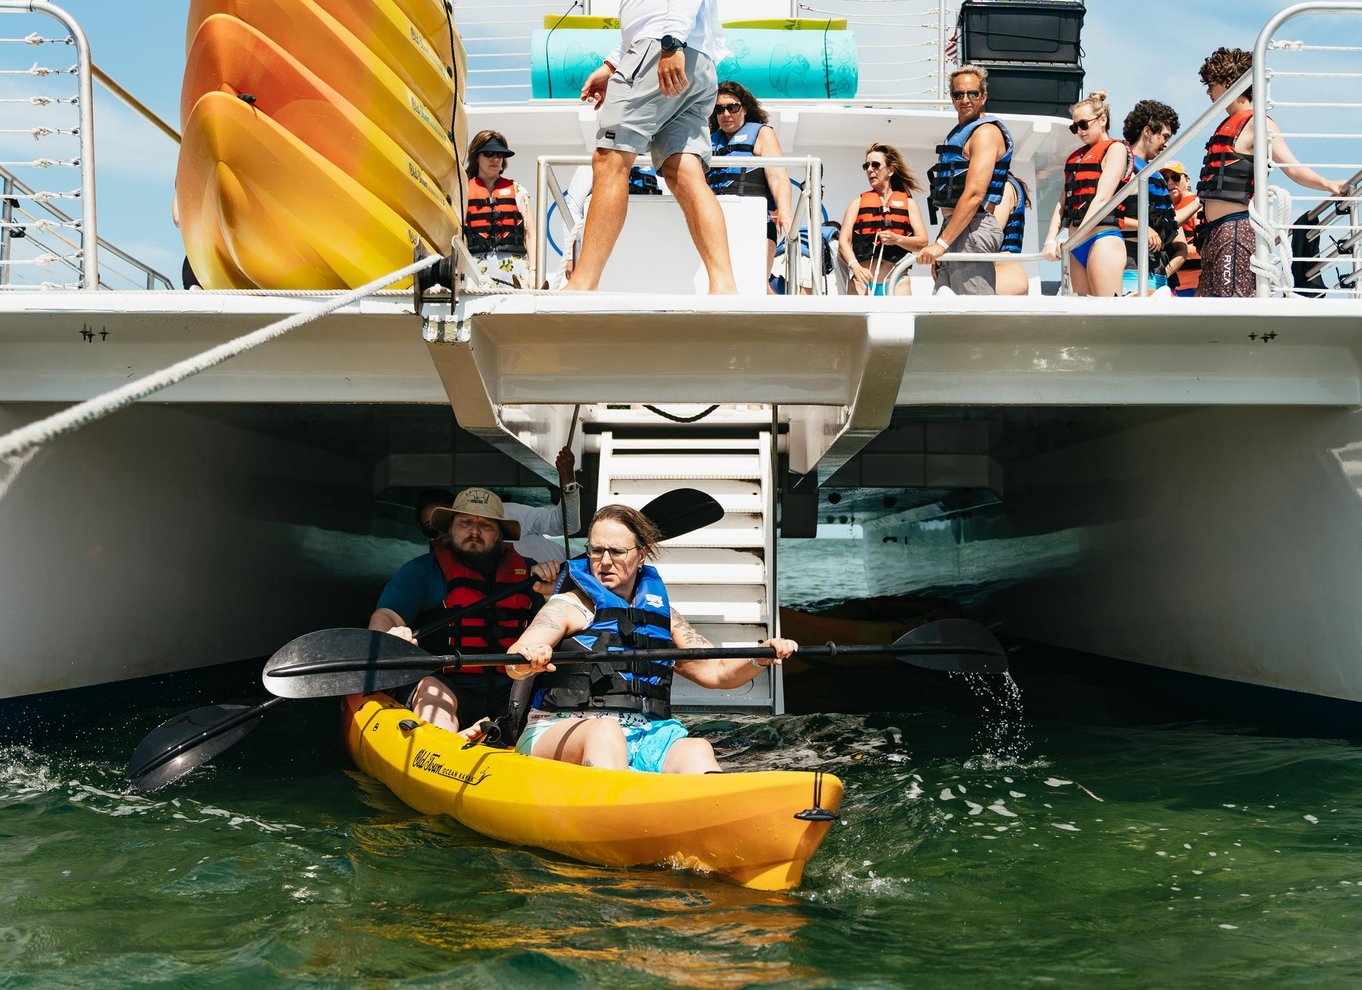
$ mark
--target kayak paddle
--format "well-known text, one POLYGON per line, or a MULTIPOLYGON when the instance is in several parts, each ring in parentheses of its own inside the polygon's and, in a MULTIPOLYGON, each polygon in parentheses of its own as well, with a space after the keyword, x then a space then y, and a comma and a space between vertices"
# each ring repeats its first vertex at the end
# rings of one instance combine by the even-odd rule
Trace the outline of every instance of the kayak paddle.
MULTIPOLYGON (((281 698, 333 697, 378 691, 408 683, 434 671, 524 663, 519 654, 494 654, 433 656, 411 643, 380 633, 357 629, 334 629, 305 634, 286 645, 266 662, 263 680, 267 689, 281 698)), ((1001 673, 1007 670, 1005 650, 985 627, 968 620, 949 619, 923 624, 888 645, 802 646, 795 656, 822 657, 891 655, 901 661, 928 669, 969 673, 1001 673)), ((751 647, 629 650, 612 652, 554 651, 554 663, 631 663, 640 660, 678 661, 741 658, 775 658, 773 648, 751 647)))

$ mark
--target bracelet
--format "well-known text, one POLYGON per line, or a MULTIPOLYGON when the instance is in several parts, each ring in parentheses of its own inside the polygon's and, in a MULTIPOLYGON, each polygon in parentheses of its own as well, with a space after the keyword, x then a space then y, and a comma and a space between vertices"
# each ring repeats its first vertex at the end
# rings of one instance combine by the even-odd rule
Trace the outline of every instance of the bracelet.
POLYGON ((942 237, 938 237, 934 243, 940 246, 945 250, 949 250, 950 246, 950 242, 946 241, 942 237))
POLYGON ((754 666, 760 669, 766 669, 767 665, 762 664, 755 658, 749 656, 748 662, 754 666))
POLYGON ((612 63, 608 60, 603 60, 603 65, 609 68, 612 73, 617 71, 617 67, 612 63))
POLYGON ((561 491, 565 494, 571 494, 577 492, 580 488, 579 482, 571 481, 561 486, 561 491))

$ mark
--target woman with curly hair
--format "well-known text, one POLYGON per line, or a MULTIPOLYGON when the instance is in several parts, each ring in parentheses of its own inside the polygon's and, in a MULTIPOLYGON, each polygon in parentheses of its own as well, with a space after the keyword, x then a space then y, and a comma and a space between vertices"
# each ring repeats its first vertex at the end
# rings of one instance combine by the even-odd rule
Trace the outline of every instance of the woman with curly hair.
MULTIPOLYGON (((853 293, 863 295, 888 295, 887 279, 892 269, 904 256, 924 248, 928 242, 927 227, 913 193, 924 188, 896 148, 885 143, 874 143, 866 150, 862 167, 870 188, 848 204, 840 229, 838 250, 850 270, 853 293)), ((895 290, 894 295, 911 295, 911 285, 908 278, 901 278, 895 290)))
MULTIPOLYGON (((1051 261, 1059 259, 1058 236, 1062 228, 1072 234, 1092 211, 1100 210, 1133 175, 1133 156, 1129 145, 1122 139, 1108 136, 1111 114, 1106 92, 1097 90, 1071 106, 1071 132, 1078 135, 1082 144, 1067 158, 1063 194, 1055 209, 1043 248, 1044 256, 1051 261)), ((1070 279, 1075 294, 1089 296, 1117 296, 1121 294, 1126 252, 1116 213, 1109 213, 1083 241, 1071 249, 1070 279)))
POLYGON ((753 169, 725 168, 714 159, 729 157, 782 156, 784 152, 766 113, 751 92, 737 82, 727 80, 719 83, 715 107, 710 117, 712 156, 708 178, 711 189, 718 195, 764 196, 768 210, 767 237, 767 272, 773 263, 777 243, 791 227, 792 215, 790 182, 786 168, 753 169))
MULTIPOLYGON (((1256 278, 1250 263, 1257 243, 1247 207, 1254 197, 1254 140, 1252 94, 1251 87, 1225 107, 1228 114, 1208 140, 1197 192, 1205 217, 1201 249, 1201 273, 1197 293, 1201 297, 1247 297, 1256 295, 1256 278)), ((1244 50, 1220 47, 1206 59, 1198 72, 1210 100, 1218 100, 1233 83, 1252 68, 1252 54, 1244 50)), ((1267 117, 1271 162, 1298 184, 1338 197, 1346 183, 1328 180, 1297 161, 1273 120, 1267 117)))
POLYGON ((464 233, 468 249, 484 275, 495 282, 520 288, 530 287, 534 263, 533 207, 527 189, 503 175, 507 160, 514 155, 502 133, 491 129, 478 132, 470 143, 466 173, 469 178, 464 233))

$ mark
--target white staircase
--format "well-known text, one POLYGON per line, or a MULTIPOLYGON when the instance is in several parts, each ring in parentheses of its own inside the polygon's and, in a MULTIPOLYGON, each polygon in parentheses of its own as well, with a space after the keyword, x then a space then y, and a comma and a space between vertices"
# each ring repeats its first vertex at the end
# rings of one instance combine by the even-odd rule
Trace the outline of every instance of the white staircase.
MULTIPOLYGON (((725 510, 722 520, 668 542, 656 565, 666 583, 673 606, 711 641, 720 646, 754 646, 776 633, 774 479, 775 474, 771 432, 754 428, 752 437, 702 439, 658 427, 651 436, 622 438, 605 431, 600 437, 597 505, 618 503, 639 507, 666 491, 681 487, 697 488, 713 496, 725 510)), ((673 684, 673 704, 683 710, 735 711, 776 714, 784 712, 781 670, 774 666, 746 685, 729 691, 707 690, 679 676, 673 684)))

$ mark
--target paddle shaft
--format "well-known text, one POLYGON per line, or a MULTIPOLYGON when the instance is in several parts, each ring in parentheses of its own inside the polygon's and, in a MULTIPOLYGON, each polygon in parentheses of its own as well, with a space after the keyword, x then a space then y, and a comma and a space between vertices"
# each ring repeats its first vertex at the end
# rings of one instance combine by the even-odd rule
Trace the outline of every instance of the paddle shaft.
MULTIPOLYGON (((341 672, 353 670, 420 669, 455 671, 467 667, 483 667, 527 663, 519 654, 450 655, 428 657, 342 658, 307 662, 278 667, 269 672, 271 677, 279 678, 341 672)), ((774 659, 776 655, 774 648, 754 647, 705 647, 601 652, 555 651, 551 658, 554 663, 601 663, 618 664, 642 661, 664 661, 679 662, 710 659, 774 659)), ((801 647, 793 656, 828 658, 840 656, 963 655, 994 656, 997 652, 989 649, 945 644, 860 645, 841 647, 831 645, 820 647, 801 647)))
POLYGON ((468 614, 481 610, 506 598, 531 589, 540 579, 536 577, 530 577, 523 581, 495 593, 468 606, 447 609, 436 615, 413 631, 413 636, 418 639, 441 629, 468 614))

